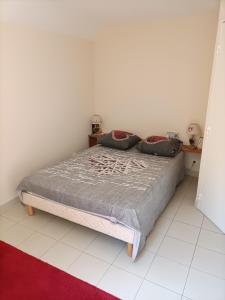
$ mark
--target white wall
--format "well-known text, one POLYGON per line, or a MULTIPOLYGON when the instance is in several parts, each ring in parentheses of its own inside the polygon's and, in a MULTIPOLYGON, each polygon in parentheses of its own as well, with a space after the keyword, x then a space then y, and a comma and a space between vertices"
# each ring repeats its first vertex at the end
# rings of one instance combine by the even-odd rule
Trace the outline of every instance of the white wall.
MULTIPOLYGON (((198 122, 203 130, 204 126, 214 45, 215 39, 217 16, 212 15, 199 16, 157 21, 140 24, 121 25, 107 28, 96 36, 95 45, 95 112, 101 114, 103 118, 105 131, 116 129, 123 129, 135 132, 144 137, 154 134, 164 134, 168 131, 178 131, 182 140, 187 141, 186 128, 190 122, 198 122)), ((187 157, 186 166, 190 167, 193 158, 197 160, 196 171, 199 163, 199 154, 191 157, 187 157)))
MULTIPOLYGON (((49 165, 68 156, 74 151, 87 147, 87 135, 89 131, 89 118, 94 111, 103 115, 105 131, 117 128, 134 131, 143 137, 153 134, 164 134, 168 130, 179 131, 181 138, 186 139, 185 128, 190 121, 197 121, 204 128, 206 105, 216 24, 216 15, 192 17, 146 23, 115 26, 97 34, 93 53, 93 43, 65 35, 44 32, 15 25, 1 24, 0 37, 0 177, 0 204, 6 202, 16 196, 15 189, 21 178, 44 166, 49 165), (95 75, 95 86, 92 85, 95 75), (95 100, 93 104, 93 93, 95 100)), ((186 166, 191 165, 189 159, 186 166)))
POLYGON ((93 71, 92 64, 93 60, 92 43, 85 40, 63 35, 48 33, 11 25, 1 24, 0 39, 0 64, 1 68, 0 81, 0 150, 0 204, 5 202, 16 196, 15 189, 21 178, 40 168, 65 158, 73 152, 85 148, 87 144, 87 136, 89 132, 89 119, 93 111, 93 71))
POLYGON ((225 143, 225 136, 224 132, 225 128, 225 120, 224 116, 225 110, 225 0, 222 0, 218 25, 217 40, 216 44, 214 62, 209 99, 207 114, 205 137, 200 172, 197 196, 196 203, 198 208, 207 216, 225 233, 225 157, 224 153, 225 143))

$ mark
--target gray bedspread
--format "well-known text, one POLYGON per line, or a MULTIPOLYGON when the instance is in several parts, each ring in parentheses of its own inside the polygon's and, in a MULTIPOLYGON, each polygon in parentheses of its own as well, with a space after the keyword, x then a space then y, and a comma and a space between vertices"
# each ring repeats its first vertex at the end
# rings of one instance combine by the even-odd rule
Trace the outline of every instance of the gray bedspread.
POLYGON ((133 260, 144 246, 146 238, 153 228, 155 222, 162 212, 175 191, 176 185, 180 182, 183 177, 184 172, 183 159, 183 153, 179 153, 175 158, 169 158, 149 155, 140 153, 134 148, 128 151, 116 150, 98 145, 82 152, 74 155, 69 159, 62 162, 56 165, 39 171, 34 174, 23 179, 17 189, 20 194, 24 191, 79 209, 102 216, 116 223, 117 222, 135 230, 135 236, 133 252, 133 260))

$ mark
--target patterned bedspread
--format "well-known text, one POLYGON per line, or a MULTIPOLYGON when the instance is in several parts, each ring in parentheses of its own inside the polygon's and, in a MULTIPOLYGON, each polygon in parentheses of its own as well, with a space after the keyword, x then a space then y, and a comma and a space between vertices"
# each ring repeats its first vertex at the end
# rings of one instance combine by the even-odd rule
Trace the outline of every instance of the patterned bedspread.
MULTIPOLYGON (((142 154, 134 149, 130 151, 123 151, 99 146, 90 148, 78 154, 74 154, 72 158, 65 161, 55 166, 38 171, 38 174, 49 175, 49 177, 58 177, 64 178, 69 181, 91 185, 97 185, 108 184, 122 187, 128 189, 133 189, 141 191, 144 191, 150 187, 153 182, 157 180, 161 174, 162 170, 168 165, 171 160, 170 158, 158 157, 150 155, 142 154), (128 166, 128 170, 126 171, 122 169, 128 166), (109 172, 103 172, 108 168, 109 172), (113 166, 114 170, 109 171, 113 166)), ((122 194, 125 193, 123 189, 122 194)))
POLYGON ((181 152, 176 158, 170 158, 154 156, 140 153, 135 149, 124 151, 107 148, 99 145, 74 155, 69 159, 62 162, 56 165, 39 171, 33 175, 24 178, 18 187, 18 192, 26 191, 88 212, 100 215, 134 229, 136 233, 134 244, 133 259, 137 255, 138 251, 143 247, 147 236, 152 229, 156 220, 162 212, 175 190, 176 186, 183 176, 183 155, 181 152))

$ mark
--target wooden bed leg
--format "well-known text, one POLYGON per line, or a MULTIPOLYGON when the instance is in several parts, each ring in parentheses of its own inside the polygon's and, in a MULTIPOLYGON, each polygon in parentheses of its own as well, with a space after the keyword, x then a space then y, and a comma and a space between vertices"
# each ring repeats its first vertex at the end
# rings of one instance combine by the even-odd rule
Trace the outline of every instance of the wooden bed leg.
POLYGON ((127 253, 129 257, 132 257, 133 245, 133 244, 128 243, 127 246, 127 253))
POLYGON ((32 206, 28 205, 25 207, 27 208, 27 212, 29 216, 33 216, 34 214, 34 210, 32 206))

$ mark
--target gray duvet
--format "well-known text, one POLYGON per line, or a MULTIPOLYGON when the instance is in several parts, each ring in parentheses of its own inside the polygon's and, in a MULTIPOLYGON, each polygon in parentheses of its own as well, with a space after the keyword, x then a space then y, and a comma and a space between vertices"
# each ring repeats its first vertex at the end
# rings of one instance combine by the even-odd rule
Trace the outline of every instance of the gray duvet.
POLYGON ((108 219, 115 223, 117 222, 135 230, 135 235, 133 253, 133 260, 139 252, 144 246, 146 238, 153 228, 155 222, 166 206, 168 202, 174 193, 177 185, 183 177, 184 172, 183 159, 183 153, 179 153, 175 158, 168 158, 139 153, 135 148, 127 151, 117 150, 98 145, 82 152, 74 155, 69 159, 49 168, 43 169, 34 174, 23 179, 17 189, 20 194, 24 191, 52 200, 92 213, 99 215, 108 219))

